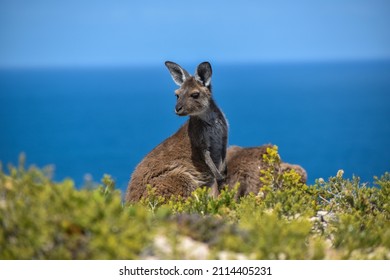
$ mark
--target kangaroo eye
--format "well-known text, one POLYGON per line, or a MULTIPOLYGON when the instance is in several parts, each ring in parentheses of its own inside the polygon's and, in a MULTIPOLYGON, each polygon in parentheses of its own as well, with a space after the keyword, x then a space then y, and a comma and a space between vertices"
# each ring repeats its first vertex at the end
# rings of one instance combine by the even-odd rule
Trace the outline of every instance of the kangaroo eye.
POLYGON ((195 92, 191 94, 191 97, 195 99, 199 97, 199 92, 195 92))

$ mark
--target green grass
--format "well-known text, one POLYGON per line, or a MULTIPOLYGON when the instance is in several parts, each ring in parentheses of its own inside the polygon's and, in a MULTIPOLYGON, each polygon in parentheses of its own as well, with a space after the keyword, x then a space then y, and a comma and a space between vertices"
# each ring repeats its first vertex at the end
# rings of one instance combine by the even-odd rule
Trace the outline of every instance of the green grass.
POLYGON ((252 194, 238 200, 234 199, 237 187, 226 188, 216 199, 209 195, 208 188, 198 188, 189 198, 173 197, 167 200, 155 195, 153 188, 149 186, 149 197, 129 206, 123 203, 121 191, 115 189, 113 180, 106 174, 101 183, 79 189, 75 188, 73 181, 68 179, 61 182, 54 182, 51 178, 51 172, 48 168, 25 167, 23 157, 18 167, 9 167, 7 173, 0 167, 0 259, 207 259, 390 259, 390 174, 386 173, 375 179, 372 185, 361 183, 357 177, 350 179, 343 178, 342 171, 327 180, 318 179, 314 185, 308 186, 300 183, 299 175, 292 171, 279 175, 274 172, 279 159, 276 146, 264 156, 269 165, 258 175, 264 185, 258 194, 252 194))

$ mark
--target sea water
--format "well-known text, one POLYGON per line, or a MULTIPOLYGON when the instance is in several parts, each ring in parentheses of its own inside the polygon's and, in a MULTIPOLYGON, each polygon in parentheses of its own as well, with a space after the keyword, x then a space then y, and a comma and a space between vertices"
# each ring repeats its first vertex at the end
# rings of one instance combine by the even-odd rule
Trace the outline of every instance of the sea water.
MULTIPOLYGON (((0 69, 0 161, 5 165, 9 163, 17 164, 18 158, 22 152, 26 154, 28 164, 55 166, 55 181, 70 177, 76 181, 77 186, 83 185, 84 179, 92 177, 96 182, 105 174, 110 174, 116 181, 118 188, 125 190, 131 174, 136 166, 149 151, 176 131, 188 118, 174 115, 175 100, 174 91, 176 87, 165 66, 161 65, 151 67, 103 68, 0 69)), ((390 169, 390 62, 352 62, 346 63, 270 64, 239 64, 235 65, 213 64, 213 92, 215 100, 224 112, 229 122, 229 145, 257 146, 269 143, 277 145, 283 161, 302 165, 307 171, 310 184, 320 177, 325 179, 336 174, 339 169, 344 169, 344 177, 360 176, 363 181, 373 181, 373 176, 379 176, 390 169)), ((196 65, 184 65, 191 72, 196 65)))

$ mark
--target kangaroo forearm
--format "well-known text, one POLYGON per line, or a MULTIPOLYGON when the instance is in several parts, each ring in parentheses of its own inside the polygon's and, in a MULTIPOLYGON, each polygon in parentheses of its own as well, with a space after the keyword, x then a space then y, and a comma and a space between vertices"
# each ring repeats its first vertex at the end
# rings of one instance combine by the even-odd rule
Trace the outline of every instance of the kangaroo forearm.
POLYGON ((218 169, 214 163, 210 155, 210 152, 208 151, 207 150, 204 154, 206 164, 207 164, 214 176, 217 180, 221 180, 225 178, 224 177, 218 169))

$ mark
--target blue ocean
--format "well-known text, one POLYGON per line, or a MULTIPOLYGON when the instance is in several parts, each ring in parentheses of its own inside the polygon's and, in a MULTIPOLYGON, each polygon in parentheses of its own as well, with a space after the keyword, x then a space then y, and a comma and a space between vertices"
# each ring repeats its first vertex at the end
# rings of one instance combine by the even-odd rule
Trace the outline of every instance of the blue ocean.
MULTIPOLYGON (((137 164, 154 147, 177 130, 188 118, 174 115, 175 98, 174 93, 176 87, 163 63, 147 67, 109 68, 0 69, 0 159, 5 170, 8 163, 17 164, 19 156, 22 152, 26 154, 28 164, 40 166, 55 165, 55 180, 59 181, 68 177, 73 178, 78 186, 82 186, 85 179, 91 177, 98 182, 104 174, 110 174, 116 181, 118 188, 125 190, 131 174, 137 164)), ((345 63, 271 64, 213 64, 213 92, 215 100, 224 112, 229 122, 229 145, 256 146, 271 143, 278 146, 283 161, 302 165, 307 170, 309 183, 313 183, 316 178, 334 176, 339 169, 343 169, 346 177, 359 176, 363 181, 372 182, 374 176, 379 176, 390 169, 390 62, 351 62, 345 63)), ((182 65, 192 73, 197 65, 182 65)))

